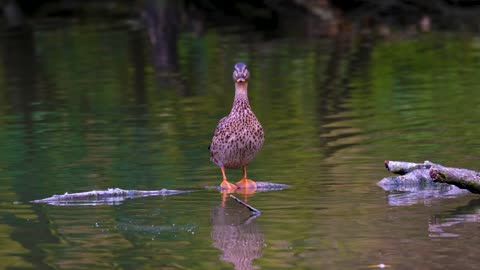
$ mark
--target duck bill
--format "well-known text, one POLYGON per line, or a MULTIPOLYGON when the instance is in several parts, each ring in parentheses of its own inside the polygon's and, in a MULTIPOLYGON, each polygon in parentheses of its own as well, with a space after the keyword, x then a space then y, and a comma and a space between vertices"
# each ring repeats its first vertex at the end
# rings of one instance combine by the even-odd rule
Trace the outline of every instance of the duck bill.
POLYGON ((246 81, 245 78, 239 78, 235 81, 238 83, 245 82, 246 81))

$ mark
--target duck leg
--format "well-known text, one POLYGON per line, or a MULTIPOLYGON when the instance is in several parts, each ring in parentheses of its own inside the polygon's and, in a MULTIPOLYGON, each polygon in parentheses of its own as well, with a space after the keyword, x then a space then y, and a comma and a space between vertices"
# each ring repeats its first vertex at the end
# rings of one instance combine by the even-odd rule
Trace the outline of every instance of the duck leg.
POLYGON ((223 175, 223 180, 221 184, 220 185, 221 190, 226 192, 231 193, 238 189, 238 186, 227 181, 227 178, 225 172, 225 168, 223 167, 221 167, 222 177, 223 175))
POLYGON ((247 178, 246 165, 245 165, 241 168, 243 168, 243 176, 241 180, 236 183, 237 186, 242 189, 247 189, 251 191, 255 192, 257 185, 253 180, 247 178))

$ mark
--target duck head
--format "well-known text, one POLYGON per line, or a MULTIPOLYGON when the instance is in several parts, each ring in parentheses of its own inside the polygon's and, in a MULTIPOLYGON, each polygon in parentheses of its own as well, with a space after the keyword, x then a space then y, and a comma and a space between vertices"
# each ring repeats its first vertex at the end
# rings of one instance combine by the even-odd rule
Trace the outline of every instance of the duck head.
POLYGON ((248 70, 246 64, 242 62, 239 62, 235 64, 233 74, 233 80, 237 83, 239 83, 248 82, 249 78, 250 75, 248 70))

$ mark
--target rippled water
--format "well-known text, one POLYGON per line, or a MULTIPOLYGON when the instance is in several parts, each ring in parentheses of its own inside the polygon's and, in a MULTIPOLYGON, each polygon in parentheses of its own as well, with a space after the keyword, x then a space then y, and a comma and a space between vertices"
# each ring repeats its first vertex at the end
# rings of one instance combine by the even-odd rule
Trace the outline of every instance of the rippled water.
MULTIPOLYGON (((0 35, 0 212, 0 266, 10 269, 96 269, 101 268, 222 269, 361 269, 387 267, 395 269, 476 269, 480 199, 475 195, 463 195, 452 198, 403 197, 403 193, 386 192, 374 184, 389 174, 382 166, 385 159, 415 161, 431 160, 449 166, 478 169, 480 101, 480 38, 466 34, 434 33, 408 37, 381 39, 360 35, 313 39, 265 38, 255 33, 241 33, 212 29, 200 35, 186 31, 165 45, 172 55, 152 46, 146 32, 125 27, 68 24, 58 28, 44 26, 23 34, 4 33, 0 35), (265 128, 266 140, 263 150, 249 167, 249 176, 255 180, 289 184, 290 189, 253 194, 247 201, 264 213, 258 217, 251 217, 245 208, 230 200, 222 207, 222 194, 202 187, 220 184, 220 170, 210 162, 207 147, 217 121, 229 111, 233 99, 232 66, 238 60, 248 62, 252 76, 249 91, 252 107, 265 128), (67 207, 27 203, 32 200, 69 192, 78 192, 111 187, 130 189, 195 189, 193 193, 164 197, 135 198, 118 204, 67 207)), ((226 172, 233 181, 240 178, 240 171, 230 170, 226 172)))

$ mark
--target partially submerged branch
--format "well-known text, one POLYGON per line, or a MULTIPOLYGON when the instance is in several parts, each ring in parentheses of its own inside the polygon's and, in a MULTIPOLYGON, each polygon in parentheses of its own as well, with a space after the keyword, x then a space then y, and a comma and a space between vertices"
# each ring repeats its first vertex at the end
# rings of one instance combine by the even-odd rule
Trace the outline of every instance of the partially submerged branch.
POLYGON ((475 171, 461 168, 457 168, 447 167, 427 161, 423 163, 417 163, 398 161, 385 161, 385 167, 390 171, 397 174, 401 174, 401 176, 391 177, 385 178, 377 183, 385 189, 388 189, 384 187, 395 186, 405 186, 420 185, 424 184, 431 185, 436 183, 441 184, 450 184, 462 189, 465 189, 473 193, 480 194, 480 173, 475 171))
POLYGON ((456 168, 440 167, 432 167, 429 172, 430 176, 434 181, 442 183, 451 184, 463 189, 466 189, 473 193, 480 194, 480 177, 478 172, 473 171, 465 169, 456 168))
POLYGON ((33 203, 46 203, 56 205, 86 205, 109 204, 117 204, 127 199, 151 196, 165 196, 193 192, 190 190, 169 190, 165 189, 157 190, 125 190, 117 188, 110 188, 106 190, 95 190, 86 192, 72 193, 66 193, 62 195, 54 195, 51 197, 30 201, 33 203))
MULTIPOLYGON (((291 186, 285 184, 281 184, 268 182, 256 182, 257 188, 256 187, 256 192, 270 191, 281 190, 282 190, 287 188, 291 186)), ((205 186, 205 189, 215 189, 220 190, 220 186, 205 186)))
MULTIPOLYGON (((111 188, 106 190, 95 190, 86 192, 72 193, 67 193, 60 195, 54 195, 47 198, 31 201, 31 203, 46 203, 54 205, 89 205, 112 204, 118 204, 127 199, 151 196, 167 196, 191 192, 194 190, 169 190, 165 189, 157 190, 125 190, 117 188, 111 188)), ((265 182, 257 182, 257 192, 280 190, 290 187, 288 185, 265 182)), ((208 189, 219 189, 218 185, 213 187, 205 187, 208 189)), ((259 213, 261 212, 255 209, 259 213)))
POLYGON ((253 212, 254 215, 260 215, 261 213, 261 211, 251 206, 245 202, 230 194, 229 196, 236 201, 242 205, 246 207, 252 212, 253 212))
POLYGON ((385 189, 391 189, 387 187, 396 187, 400 186, 405 187, 409 187, 423 185, 433 184, 433 180, 431 178, 429 174, 429 169, 417 169, 406 174, 397 176, 388 177, 384 178, 376 184, 385 189))

